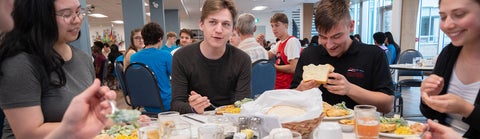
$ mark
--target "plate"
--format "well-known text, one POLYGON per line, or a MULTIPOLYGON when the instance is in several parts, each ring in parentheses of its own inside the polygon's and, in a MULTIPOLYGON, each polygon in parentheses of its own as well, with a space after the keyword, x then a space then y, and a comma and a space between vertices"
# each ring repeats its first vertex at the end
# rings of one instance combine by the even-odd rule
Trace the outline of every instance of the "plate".
MULTIPOLYGON (((379 135, 381 136, 393 138, 399 138, 414 137, 419 137, 419 134, 407 135, 401 135, 393 133, 384 133, 380 132, 379 135)), ((408 121, 407 120, 408 124, 409 125, 413 125, 411 124, 416 123, 418 122, 408 121)))
POLYGON ((337 117, 330 117, 326 116, 322 119, 327 120, 339 120, 343 119, 352 118, 354 115, 354 111, 352 109, 348 109, 350 112, 350 114, 348 115, 337 117))

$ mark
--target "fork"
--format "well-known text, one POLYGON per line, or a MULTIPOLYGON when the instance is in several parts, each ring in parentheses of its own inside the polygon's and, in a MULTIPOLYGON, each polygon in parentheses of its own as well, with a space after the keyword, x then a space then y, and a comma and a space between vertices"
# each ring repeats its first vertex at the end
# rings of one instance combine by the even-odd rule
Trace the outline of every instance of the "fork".
MULTIPOLYGON (((430 126, 428 124, 424 124, 428 127, 420 134, 420 138, 424 138, 422 137, 424 136, 426 132, 430 130, 430 126)), ((435 119, 432 121, 438 123, 438 121, 439 120, 435 119)))

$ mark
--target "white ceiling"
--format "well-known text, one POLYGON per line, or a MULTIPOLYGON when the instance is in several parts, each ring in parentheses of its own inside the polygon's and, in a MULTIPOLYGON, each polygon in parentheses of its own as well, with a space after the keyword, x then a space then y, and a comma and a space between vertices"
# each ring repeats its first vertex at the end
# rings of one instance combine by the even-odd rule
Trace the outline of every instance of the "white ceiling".
MULTIPOLYGON (((241 13, 248 12, 253 14, 270 13, 279 12, 284 11, 288 11, 300 8, 302 3, 314 3, 320 0, 235 0, 238 12, 241 13), (256 6, 267 6, 268 8, 262 11, 252 11, 251 9, 256 6)), ((121 0, 86 0, 88 4, 92 4, 95 8, 92 13, 99 13, 109 16, 106 18, 98 18, 88 17, 90 27, 104 26, 108 26, 112 25, 111 21, 116 20, 122 20, 123 18, 121 0)), ((163 0, 165 9, 179 9, 180 22, 187 21, 186 19, 198 18, 198 22, 200 15, 200 9, 203 3, 203 0, 168 0, 163 0), (184 5, 182 5, 182 1, 183 1, 184 5), (186 10, 188 11, 188 16, 186 11, 186 10)), ((149 10, 148 5, 146 9, 147 13, 149 10)), ((147 21, 149 18, 147 15, 147 21)), ((144 0, 147 2, 149 0, 144 0)))

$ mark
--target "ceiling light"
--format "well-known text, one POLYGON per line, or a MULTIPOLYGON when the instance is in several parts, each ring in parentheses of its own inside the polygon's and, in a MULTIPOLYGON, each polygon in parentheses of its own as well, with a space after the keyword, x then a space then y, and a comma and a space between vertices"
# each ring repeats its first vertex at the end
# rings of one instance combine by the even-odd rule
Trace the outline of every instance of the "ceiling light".
POLYGON ((258 11, 264 10, 268 7, 265 6, 257 6, 255 7, 251 10, 258 11))
POLYGON ((144 6, 147 6, 148 8, 149 4, 145 2, 144 2, 144 6))
POLYGON ((149 12, 145 14, 148 16, 150 16, 152 14, 149 12))
POLYGON ((89 14, 89 16, 97 18, 107 18, 108 16, 102 14, 96 13, 92 13, 94 14, 89 14))
POLYGON ((111 23, 117 24, 121 24, 125 23, 121 20, 115 20, 110 22, 113 22, 111 23))

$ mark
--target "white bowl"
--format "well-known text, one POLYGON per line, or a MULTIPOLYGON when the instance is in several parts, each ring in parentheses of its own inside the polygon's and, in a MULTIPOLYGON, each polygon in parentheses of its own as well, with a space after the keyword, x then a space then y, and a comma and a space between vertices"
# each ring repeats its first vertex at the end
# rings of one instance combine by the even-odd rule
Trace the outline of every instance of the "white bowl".
POLYGON ((340 124, 341 128, 343 132, 353 132, 354 129, 354 125, 348 124, 340 124))

